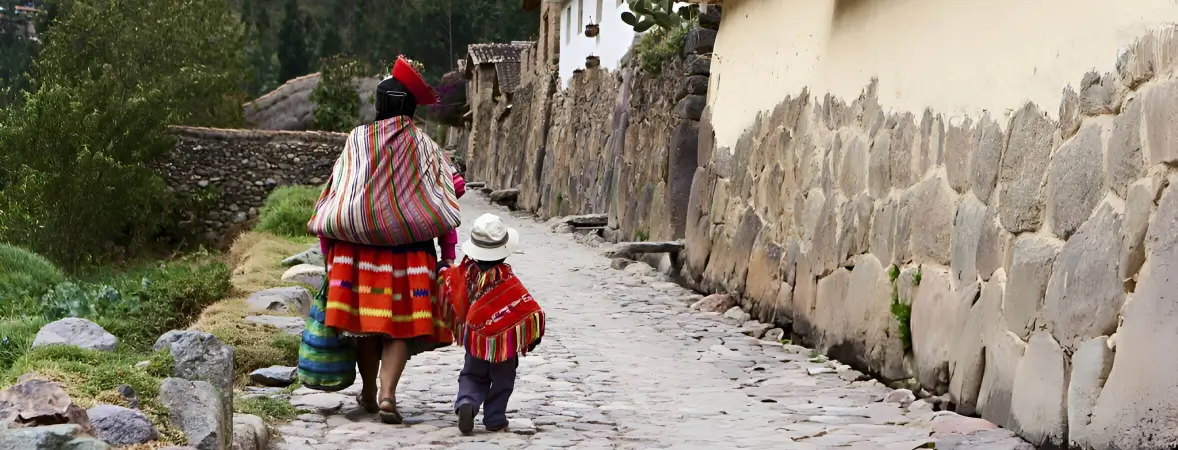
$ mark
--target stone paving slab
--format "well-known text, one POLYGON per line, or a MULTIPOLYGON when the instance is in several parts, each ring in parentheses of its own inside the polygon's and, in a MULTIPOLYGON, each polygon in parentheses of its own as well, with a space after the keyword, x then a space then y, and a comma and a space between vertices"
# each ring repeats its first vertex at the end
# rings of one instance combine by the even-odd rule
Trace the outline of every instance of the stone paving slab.
POLYGON ((598 249, 577 244, 571 235, 552 234, 544 225, 489 205, 477 195, 462 200, 465 224, 487 211, 496 213, 522 234, 520 250, 508 260, 548 313, 548 335, 534 354, 521 360, 516 388, 508 411, 513 424, 507 432, 489 433, 482 430, 480 416, 474 436, 460 436, 452 409, 463 350, 453 347, 417 356, 408 365, 398 392, 399 407, 406 418, 406 426, 381 425, 376 417, 358 410, 351 396, 361 388, 358 384, 338 394, 299 389, 293 393, 291 402, 311 412, 278 429, 279 436, 272 448, 286 450, 402 449, 707 449, 768 448, 785 450, 840 449, 913 450, 937 442, 939 448, 1031 449, 1007 430, 976 427, 974 420, 912 404, 883 402, 891 390, 842 366, 813 356, 807 348, 749 338, 720 315, 693 312, 682 299, 691 293, 647 270, 614 271, 598 249))

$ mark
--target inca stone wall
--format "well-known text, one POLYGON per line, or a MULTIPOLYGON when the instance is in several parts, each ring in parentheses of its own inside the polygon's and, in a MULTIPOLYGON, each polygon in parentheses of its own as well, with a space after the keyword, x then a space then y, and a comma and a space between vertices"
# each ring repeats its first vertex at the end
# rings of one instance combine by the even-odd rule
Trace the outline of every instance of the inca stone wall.
POLYGON ((1089 73, 1078 90, 1064 89, 1057 122, 1041 111, 1049 105, 1025 104, 1005 120, 989 116, 951 119, 937 112, 884 113, 876 100, 874 82, 852 102, 803 92, 758 119, 734 148, 710 148, 706 113, 701 132, 701 152, 689 208, 686 270, 705 292, 740 292, 745 307, 762 319, 785 325, 823 351, 890 381, 913 378, 931 395, 947 394, 956 409, 1013 429, 1035 444, 1102 449, 1172 449, 1178 440, 1178 385, 1169 356, 1178 338, 1178 236, 1178 185, 1177 81, 1171 73, 1178 60, 1178 40, 1166 33, 1145 38, 1123 55, 1114 74, 1089 73))
POLYGON ((182 224, 209 241, 215 241, 233 227, 255 218, 267 195, 279 185, 320 185, 325 183, 346 139, 346 134, 335 133, 212 129, 202 128, 176 127, 171 130, 177 138, 177 145, 167 160, 157 168, 171 189, 183 198, 192 199, 188 219, 182 224))
MULTIPOLYGON (((674 233, 667 211, 667 181, 671 132, 679 120, 674 114, 676 94, 684 68, 682 61, 673 61, 659 74, 648 74, 628 64, 615 74, 594 68, 574 75, 567 90, 556 90, 555 73, 543 73, 525 80, 514 92, 509 111, 506 102, 496 103, 494 108, 478 108, 470 145, 473 149, 471 181, 487 181, 489 187, 521 189, 517 207, 537 212, 546 217, 571 214, 610 213, 611 227, 628 240, 640 236, 656 239, 670 239, 674 233)), ((686 206, 686 188, 681 202, 686 206)))
MULTIPOLYGON (((757 319, 792 328, 794 335, 834 357, 885 380, 914 385, 923 395, 940 395, 948 407, 1008 427, 1039 446, 1093 449, 1171 449, 1178 445, 1178 365, 1171 356, 1178 347, 1178 118, 1178 38, 1170 29, 1145 36, 1118 58, 1115 73, 1089 73, 1078 87, 1064 89, 1059 105, 1025 104, 1003 116, 950 117, 939 111, 887 112, 879 105, 875 80, 854 100, 801 91, 760 116, 733 148, 715 148, 707 110, 699 124, 698 158, 684 220, 687 249, 681 275, 700 292, 735 294, 757 319), (1057 121, 1043 111, 1058 108, 1057 121)), ((543 216, 609 212, 621 241, 649 232, 652 239, 676 238, 663 197, 669 177, 667 147, 675 124, 667 116, 677 88, 669 76, 649 77, 624 68, 617 76, 588 70, 553 98, 547 140, 534 127, 543 122, 539 102, 519 96, 493 142, 471 141, 478 157, 495 158, 480 174, 495 189, 519 187, 522 206, 543 216), (529 110, 532 117, 517 119, 520 110, 529 110)))

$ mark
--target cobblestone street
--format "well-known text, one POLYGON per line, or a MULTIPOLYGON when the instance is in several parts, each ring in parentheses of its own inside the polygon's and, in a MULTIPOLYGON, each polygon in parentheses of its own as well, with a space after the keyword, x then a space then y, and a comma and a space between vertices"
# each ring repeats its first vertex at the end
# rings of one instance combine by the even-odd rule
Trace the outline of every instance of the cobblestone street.
POLYGON ((572 234, 554 234, 543 224, 487 205, 483 196, 469 195, 462 201, 465 226, 485 212, 494 212, 522 233, 520 251, 508 260, 548 313, 548 333, 535 353, 523 359, 509 410, 512 426, 508 432, 486 433, 479 422, 474 436, 460 436, 452 409, 463 351, 455 346, 411 359, 398 391, 398 403, 408 425, 391 427, 358 410, 352 396, 361 388, 358 384, 339 394, 298 389, 292 396, 293 404, 314 412, 280 428, 275 449, 511 449, 576 448, 580 449, 721 448, 820 449, 831 448, 911 450, 935 442, 938 449, 1030 449, 1029 445, 985 421, 934 411, 928 403, 897 394, 875 381, 855 381, 862 376, 840 364, 813 357, 809 349, 748 337, 718 314, 691 311, 687 297, 692 293, 667 281, 644 265, 617 272, 599 249, 577 243, 572 234))

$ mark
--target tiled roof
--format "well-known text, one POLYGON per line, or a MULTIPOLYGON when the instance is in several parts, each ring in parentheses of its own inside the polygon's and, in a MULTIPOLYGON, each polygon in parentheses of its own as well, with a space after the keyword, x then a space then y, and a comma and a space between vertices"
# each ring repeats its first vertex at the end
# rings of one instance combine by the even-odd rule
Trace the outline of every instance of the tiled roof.
POLYGON ((520 62, 502 62, 495 65, 497 76, 499 83, 499 91, 506 94, 513 92, 515 88, 519 86, 520 82, 520 62))
POLYGON ((457 72, 465 73, 467 68, 467 59, 460 59, 456 61, 457 72))
POLYGON ((468 53, 472 63, 476 65, 489 64, 504 62, 518 62, 522 48, 513 44, 493 43, 487 43, 483 44, 473 44, 468 47, 468 53))

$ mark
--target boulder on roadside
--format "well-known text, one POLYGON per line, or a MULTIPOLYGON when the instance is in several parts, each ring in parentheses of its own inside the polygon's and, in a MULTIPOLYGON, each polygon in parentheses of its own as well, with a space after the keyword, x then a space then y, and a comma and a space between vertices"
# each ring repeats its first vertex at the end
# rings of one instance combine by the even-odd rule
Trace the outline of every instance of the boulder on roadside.
POLYGON ((271 367, 255 370, 250 375, 251 380, 260 385, 270 387, 285 387, 294 383, 297 377, 297 368, 293 367, 277 366, 271 366, 271 367))
POLYGON ((300 264, 286 270, 281 278, 284 281, 301 283, 317 289, 322 286, 323 281, 326 277, 326 267, 307 264, 300 264))
POLYGON ((290 267, 302 264, 306 264, 320 266, 325 266, 325 259, 318 244, 315 244, 303 252, 284 259, 281 263, 283 267, 290 267))
POLYGON ((691 309, 703 312, 709 312, 722 313, 727 311, 736 305, 736 300, 727 294, 712 294, 698 301, 690 306, 691 309))
POLYGON ((750 320, 751 320, 751 315, 738 306, 733 306, 724 312, 724 317, 734 322, 737 326, 741 326, 750 320))
POLYGON ((0 426, 0 449, 59 450, 109 450, 111 446, 101 441, 87 436, 77 424, 57 424, 59 425, 41 426, 29 428, 4 429, 0 426))
POLYGON ((305 319, 297 317, 287 316, 259 315, 246 317, 245 320, 247 322, 276 328, 288 334, 295 335, 300 335, 305 327, 305 319))
POLYGON ((176 378, 168 378, 161 384, 159 398, 160 402, 170 410, 170 420, 173 425, 183 431, 189 445, 199 450, 222 450, 232 447, 232 425, 231 412, 227 409, 217 388, 205 381, 192 381, 176 378))
POLYGON ((173 376, 186 380, 209 382, 223 394, 223 403, 231 405, 234 377, 234 353, 232 348, 224 344, 216 337, 208 333, 197 331, 184 331, 172 330, 160 337, 154 345, 154 350, 168 350, 172 356, 174 364, 173 376))
POLYGON ((295 286, 268 289, 254 293, 247 298, 245 302, 251 312, 272 312, 302 314, 306 314, 313 300, 311 293, 306 288, 295 286))
POLYGON ((233 450, 264 450, 268 448, 269 444, 269 431, 264 421, 260 418, 254 415, 244 414, 234 414, 233 419, 233 450))
POLYGON ((41 328, 36 335, 31 348, 35 348, 53 345, 68 345, 90 350, 107 351, 114 351, 117 347, 118 339, 113 335, 94 322, 79 318, 66 318, 48 324, 41 328))
POLYGON ((120 446, 142 444, 158 439, 158 431, 149 419, 140 411, 113 405, 97 405, 86 411, 92 423, 92 434, 96 437, 111 445, 120 446))
POLYGON ((518 189, 506 189, 493 191, 489 195, 489 200, 493 203, 504 206, 510 207, 514 207, 515 204, 520 192, 518 189))
POLYGON ((71 424, 77 425, 82 433, 88 434, 92 426, 85 410, 76 404, 59 384, 49 381, 37 379, 29 379, 0 391, 0 427, 18 428, 25 427, 41 427, 50 425, 71 424))

